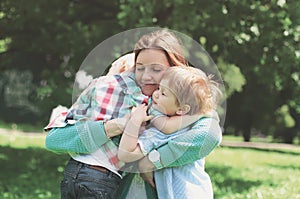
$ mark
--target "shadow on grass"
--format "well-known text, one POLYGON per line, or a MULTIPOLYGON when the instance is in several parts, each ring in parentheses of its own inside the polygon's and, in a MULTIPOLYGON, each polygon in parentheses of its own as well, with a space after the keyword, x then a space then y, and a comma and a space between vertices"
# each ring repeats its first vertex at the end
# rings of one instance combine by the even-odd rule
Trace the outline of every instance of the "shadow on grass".
POLYGON ((225 166, 211 165, 207 165, 206 170, 209 174, 211 178, 214 187, 214 191, 215 199, 222 198, 226 195, 228 196, 233 194, 240 193, 248 193, 251 188, 260 186, 263 182, 257 181, 259 180, 253 181, 252 181, 248 179, 244 179, 239 175, 239 171, 230 167, 225 166))
POLYGON ((38 148, 17 149, 15 148, 0 146, 0 163, 1 167, 0 180, 0 198, 60 198, 60 180, 62 179, 64 166, 69 158, 69 155, 58 155, 50 152, 44 149, 38 148))
POLYGON ((268 164, 268 166, 270 166, 272 168, 276 168, 284 170, 291 169, 297 171, 299 171, 300 170, 300 166, 296 165, 282 165, 268 164))
POLYGON ((223 148, 238 149, 244 149, 248 150, 249 149, 258 151, 267 152, 272 152, 282 154, 299 155, 300 155, 300 150, 284 149, 283 147, 282 149, 278 148, 279 149, 262 148, 246 147, 241 147, 237 146, 231 147, 233 146, 222 146, 223 148))

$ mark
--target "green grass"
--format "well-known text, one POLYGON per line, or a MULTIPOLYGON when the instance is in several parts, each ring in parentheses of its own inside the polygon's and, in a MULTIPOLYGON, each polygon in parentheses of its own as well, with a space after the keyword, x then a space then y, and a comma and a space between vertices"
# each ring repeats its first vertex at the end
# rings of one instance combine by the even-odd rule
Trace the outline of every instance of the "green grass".
POLYGON ((7 146, 0 146, 0 162, 1 166, 0 181, 0 198, 6 199, 18 199, 16 198, 33 199, 44 198, 53 199, 60 198, 60 194, 59 185, 62 178, 64 165, 68 159, 68 156, 57 155, 40 148, 36 148, 18 149, 7 146))
MULTIPOLYGON (((219 147, 206 159, 206 170, 210 174, 213 184, 215 195, 215 199, 277 199, 300 199, 300 161, 300 153, 295 152, 262 150, 219 147)), ((34 198, 46 198, 53 199, 60 198, 59 191, 60 184, 63 174, 63 169, 68 159, 68 155, 59 155, 49 152, 44 149, 44 136, 38 138, 16 135, 12 138, 9 136, 0 134, 0 163, 1 167, 0 180, 0 198, 8 199, 21 198, 31 199, 34 198)))
POLYGON ((11 132, 10 134, 0 134, 0 145, 3 146, 10 146, 14 148, 27 148, 28 146, 33 147, 37 147, 44 148, 45 138, 46 134, 44 133, 33 135, 25 135, 11 132))
POLYGON ((300 183, 300 153, 293 153, 281 151, 274 152, 267 150, 244 149, 220 147, 209 156, 206 161, 207 163, 206 168, 211 177, 213 183, 215 194, 215 198, 226 199, 277 199, 277 198, 284 199, 300 199, 300 187, 298 186, 300 183))

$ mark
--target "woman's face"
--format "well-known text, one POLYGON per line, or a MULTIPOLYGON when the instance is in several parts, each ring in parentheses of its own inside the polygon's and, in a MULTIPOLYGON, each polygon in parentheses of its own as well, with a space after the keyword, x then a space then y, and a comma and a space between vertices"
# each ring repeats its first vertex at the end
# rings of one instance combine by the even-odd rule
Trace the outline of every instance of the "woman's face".
POLYGON ((165 54, 162 50, 152 49, 145 49, 140 52, 137 58, 136 62, 135 73, 136 81, 138 85, 141 89, 144 95, 151 96, 153 92, 157 89, 158 89, 160 81, 162 78, 164 73, 170 66, 170 65, 167 58, 165 54))

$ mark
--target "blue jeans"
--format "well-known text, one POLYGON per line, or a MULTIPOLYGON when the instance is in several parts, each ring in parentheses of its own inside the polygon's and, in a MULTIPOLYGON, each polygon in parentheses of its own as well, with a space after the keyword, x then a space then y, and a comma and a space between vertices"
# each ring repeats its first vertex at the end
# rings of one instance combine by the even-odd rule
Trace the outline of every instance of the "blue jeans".
POLYGON ((88 199, 112 199, 116 198, 116 191, 120 183, 121 179, 118 175, 110 171, 105 171, 105 172, 90 168, 90 166, 86 164, 70 159, 65 169, 64 174, 64 178, 61 182, 61 199, 82 199, 80 198, 88 199))

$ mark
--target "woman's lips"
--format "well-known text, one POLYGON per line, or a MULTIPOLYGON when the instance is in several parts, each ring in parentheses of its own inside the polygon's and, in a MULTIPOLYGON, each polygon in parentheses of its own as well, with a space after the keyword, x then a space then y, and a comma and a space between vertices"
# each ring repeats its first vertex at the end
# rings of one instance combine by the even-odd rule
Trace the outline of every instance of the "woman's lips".
POLYGON ((156 86, 158 84, 154 83, 143 83, 140 85, 145 86, 156 86))
POLYGON ((143 94, 148 95, 146 96, 151 96, 156 89, 158 88, 158 84, 141 84, 140 86, 143 94))
POLYGON ((157 87, 157 84, 142 84, 141 87, 146 88, 150 88, 157 87))

